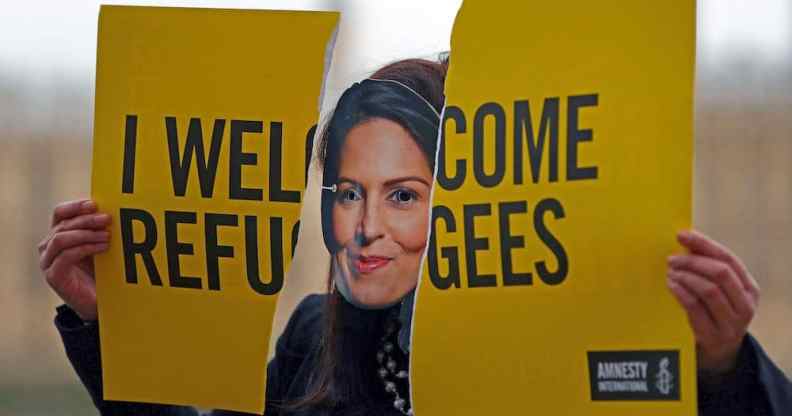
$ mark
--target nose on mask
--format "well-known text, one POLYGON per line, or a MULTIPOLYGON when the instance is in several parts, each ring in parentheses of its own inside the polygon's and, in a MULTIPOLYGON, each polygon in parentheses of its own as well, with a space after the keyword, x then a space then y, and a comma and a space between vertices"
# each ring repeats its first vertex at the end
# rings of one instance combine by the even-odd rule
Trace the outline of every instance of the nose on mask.
MULTIPOLYGON (((357 225, 352 243, 357 247, 362 247, 371 243, 377 237, 374 235, 381 233, 383 228, 386 225, 379 222, 383 219, 377 213, 377 218, 371 219, 365 216, 373 214, 369 212, 362 212, 357 220, 357 225), (371 222, 376 220, 376 223, 371 222)), ((375 207, 371 208, 367 207, 364 209, 379 209, 375 207)))
POLYGON ((354 243, 356 247, 362 247, 366 245, 367 245, 368 241, 366 237, 362 227, 358 227, 358 228, 354 236, 353 245, 354 243))

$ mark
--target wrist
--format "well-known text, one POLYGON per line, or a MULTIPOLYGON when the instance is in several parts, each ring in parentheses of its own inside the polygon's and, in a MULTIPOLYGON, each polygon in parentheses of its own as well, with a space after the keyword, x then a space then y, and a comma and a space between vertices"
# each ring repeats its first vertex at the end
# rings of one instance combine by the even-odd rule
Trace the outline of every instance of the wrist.
POLYGON ((56 318, 56 322, 61 329, 70 330, 75 330, 79 328, 94 326, 98 323, 96 319, 85 319, 75 310, 67 304, 62 304, 56 308, 57 315, 56 318))
POLYGON ((697 349, 698 368, 699 373, 707 378, 716 379, 726 377, 735 371, 737 366, 737 360, 742 342, 742 338, 737 342, 723 345, 704 347, 698 344, 697 349))

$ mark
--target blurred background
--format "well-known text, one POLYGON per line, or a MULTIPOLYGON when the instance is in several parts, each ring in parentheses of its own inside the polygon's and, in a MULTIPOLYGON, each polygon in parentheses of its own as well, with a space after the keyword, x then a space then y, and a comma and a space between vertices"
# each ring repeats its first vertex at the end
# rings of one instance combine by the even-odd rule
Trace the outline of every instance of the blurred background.
MULTIPOLYGON (((38 268, 36 245, 47 232, 52 208, 57 202, 89 195, 96 35, 99 1, 85 0, 66 2, 52 0, 5 3, 0 10, 0 228, 5 236, 0 244, 0 317, 0 415, 72 415, 97 414, 67 361, 52 322, 58 299, 48 288, 38 268)), ((742 256, 764 290, 761 305, 751 330, 786 373, 792 374, 792 262, 792 51, 792 3, 788 0, 700 0, 698 7, 698 37, 696 103, 696 157, 694 193, 694 225, 722 241, 742 256)), ((451 26, 461 0, 403 0, 395 3, 358 0, 163 1, 120 1, 116 4, 251 8, 341 10, 343 15, 325 102, 333 104, 344 87, 387 62, 406 57, 432 57, 448 49, 451 26)), ((288 294, 321 289, 318 282, 292 283, 284 289, 285 309, 291 309, 288 294)), ((304 235, 299 244, 321 244, 321 237, 304 235)), ((313 201, 310 182, 305 206, 313 201)))

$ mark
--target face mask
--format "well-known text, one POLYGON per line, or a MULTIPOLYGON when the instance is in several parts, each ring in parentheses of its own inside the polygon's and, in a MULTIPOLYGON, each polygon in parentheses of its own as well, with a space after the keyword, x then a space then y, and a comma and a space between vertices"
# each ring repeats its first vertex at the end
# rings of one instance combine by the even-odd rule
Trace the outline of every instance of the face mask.
MULTIPOLYGON (((349 287, 347 278, 340 269, 335 258, 342 248, 333 234, 332 208, 336 198, 339 163, 337 159, 344 138, 353 127, 367 118, 385 117, 382 109, 375 106, 365 111, 361 111, 361 103, 366 101, 368 95, 375 93, 388 97, 390 105, 408 110, 401 115, 408 118, 412 134, 428 142, 436 140, 441 117, 437 109, 421 95, 406 85, 392 80, 367 79, 353 85, 342 94, 327 128, 329 143, 326 151, 332 155, 336 155, 336 159, 329 157, 323 168, 323 177, 321 203, 323 237, 326 246, 331 254, 332 262, 331 270, 335 287, 348 303, 360 309, 369 310, 384 309, 399 305, 398 318, 401 324, 397 342, 404 353, 409 353, 415 289, 410 290, 401 298, 390 304, 374 306, 364 304, 354 297, 349 287)), ((428 154, 435 155, 434 150, 428 154)), ((434 169, 433 163, 429 168, 434 169)))

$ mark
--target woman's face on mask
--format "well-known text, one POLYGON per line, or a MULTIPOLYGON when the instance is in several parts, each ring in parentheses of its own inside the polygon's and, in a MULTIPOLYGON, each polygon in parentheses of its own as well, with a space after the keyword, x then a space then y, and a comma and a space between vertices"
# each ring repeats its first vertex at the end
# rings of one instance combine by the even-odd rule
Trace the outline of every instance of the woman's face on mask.
POLYGON ((334 235, 343 248, 336 255, 337 273, 337 284, 344 286, 353 303, 374 308, 387 306, 397 302, 416 286, 420 263, 427 241, 430 195, 433 174, 423 153, 408 131, 398 124, 387 119, 375 118, 358 125, 349 131, 341 150, 338 186, 332 213, 334 235))

